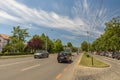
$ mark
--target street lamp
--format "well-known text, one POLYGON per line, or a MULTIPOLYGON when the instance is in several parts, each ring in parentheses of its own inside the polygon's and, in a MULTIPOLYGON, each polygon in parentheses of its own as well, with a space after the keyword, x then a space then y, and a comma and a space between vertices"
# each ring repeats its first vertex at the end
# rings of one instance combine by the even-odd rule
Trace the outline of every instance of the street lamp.
POLYGON ((88 42, 88 54, 89 52, 89 31, 85 31, 87 32, 88 42))
POLYGON ((46 41, 45 46, 46 52, 47 50, 47 35, 45 33, 46 41))

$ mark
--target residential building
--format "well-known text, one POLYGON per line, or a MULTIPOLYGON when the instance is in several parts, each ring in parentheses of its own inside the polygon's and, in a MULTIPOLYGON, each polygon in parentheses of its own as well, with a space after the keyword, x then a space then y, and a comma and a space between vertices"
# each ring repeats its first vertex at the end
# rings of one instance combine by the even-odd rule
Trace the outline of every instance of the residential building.
POLYGON ((2 49, 7 43, 10 38, 11 37, 5 34, 0 34, 0 51, 1 53, 2 49))

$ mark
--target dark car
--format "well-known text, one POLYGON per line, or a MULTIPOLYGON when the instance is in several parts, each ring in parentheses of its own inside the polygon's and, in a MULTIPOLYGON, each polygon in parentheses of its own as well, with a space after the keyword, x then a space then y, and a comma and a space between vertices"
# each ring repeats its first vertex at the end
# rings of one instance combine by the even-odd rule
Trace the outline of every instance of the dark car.
POLYGON ((112 53, 112 58, 116 58, 117 57, 117 53, 115 52, 112 53))
POLYGON ((57 60, 59 63, 64 62, 71 62, 72 61, 72 57, 71 53, 65 52, 60 52, 59 54, 58 52, 57 60))
POLYGON ((120 52, 113 52, 112 57, 113 58, 120 60, 120 52))
POLYGON ((120 60, 120 52, 117 52, 116 57, 116 59, 120 60))
POLYGON ((41 51, 37 51, 34 55, 34 58, 48 58, 49 57, 49 53, 45 50, 39 50, 41 51))

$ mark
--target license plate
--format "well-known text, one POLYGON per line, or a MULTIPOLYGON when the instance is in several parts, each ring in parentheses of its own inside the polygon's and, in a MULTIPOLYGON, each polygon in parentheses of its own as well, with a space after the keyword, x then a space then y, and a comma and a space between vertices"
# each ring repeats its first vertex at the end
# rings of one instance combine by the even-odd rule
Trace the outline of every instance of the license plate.
POLYGON ((64 57, 59 57, 62 59, 64 59, 64 57))

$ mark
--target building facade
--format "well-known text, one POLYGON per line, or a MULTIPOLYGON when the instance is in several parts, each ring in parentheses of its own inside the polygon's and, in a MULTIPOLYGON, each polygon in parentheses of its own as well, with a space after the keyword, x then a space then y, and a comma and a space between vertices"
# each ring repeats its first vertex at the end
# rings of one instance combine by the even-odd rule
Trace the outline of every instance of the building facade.
POLYGON ((11 37, 5 34, 0 34, 0 51, 1 53, 2 49, 7 43, 10 38, 11 37))

